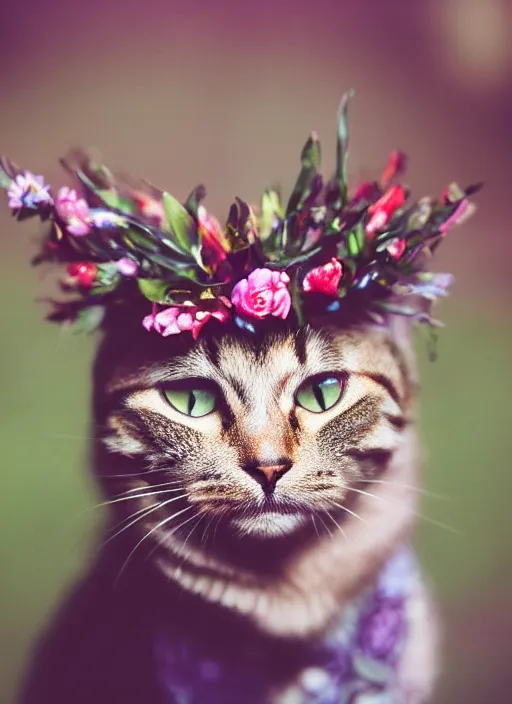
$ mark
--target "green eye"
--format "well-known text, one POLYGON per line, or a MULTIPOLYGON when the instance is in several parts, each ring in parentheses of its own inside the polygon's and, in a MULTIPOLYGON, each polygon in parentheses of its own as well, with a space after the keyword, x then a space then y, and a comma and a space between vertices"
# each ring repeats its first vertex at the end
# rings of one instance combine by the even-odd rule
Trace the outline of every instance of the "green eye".
POLYGON ((209 390, 197 388, 199 389, 164 389, 163 394, 168 403, 176 410, 185 415, 192 417, 202 417, 207 415, 215 409, 217 401, 216 394, 209 390))
POLYGON ((326 411, 334 406, 340 398, 342 393, 343 383, 341 377, 330 376, 326 377, 318 377, 307 381, 300 387, 296 395, 296 403, 310 412, 321 413, 326 411))

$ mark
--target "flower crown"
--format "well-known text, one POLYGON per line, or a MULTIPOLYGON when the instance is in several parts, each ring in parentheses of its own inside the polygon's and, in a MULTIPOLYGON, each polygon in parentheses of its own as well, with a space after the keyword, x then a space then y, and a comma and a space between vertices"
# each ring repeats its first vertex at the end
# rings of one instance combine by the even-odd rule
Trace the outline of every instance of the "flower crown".
POLYGON ((393 152, 379 181, 363 183, 353 192, 348 191, 346 176, 348 148, 347 109, 352 92, 343 96, 338 117, 336 168, 333 178, 325 184, 319 172, 321 146, 314 132, 302 149, 300 173, 287 204, 283 206, 277 189, 265 190, 258 209, 237 198, 231 208, 224 228, 201 204, 206 194, 204 186, 196 187, 184 203, 144 182, 134 186, 114 177, 107 168, 77 149, 60 163, 77 178, 77 190, 64 186, 54 196, 42 177, 22 170, 4 157, 0 165, 0 186, 7 188, 8 204, 18 220, 36 215, 49 224, 49 232, 34 263, 55 262, 67 264, 67 275, 61 282, 62 290, 75 296, 56 303, 48 318, 88 330, 101 326, 107 307, 123 301, 134 290, 148 301, 148 312, 141 322, 146 329, 166 336, 189 331, 196 340, 202 328, 212 317, 222 323, 233 319, 238 326, 254 331, 258 323, 269 316, 285 319, 295 314, 298 326, 320 313, 335 311, 355 312, 382 323, 388 314, 402 314, 427 324, 439 324, 429 316, 430 303, 447 292, 452 276, 426 272, 426 264, 450 228, 473 212, 468 197, 478 190, 479 184, 463 190, 454 183, 447 187, 438 201, 427 198, 408 204, 408 191, 394 180, 405 171, 406 157, 400 152, 393 152))

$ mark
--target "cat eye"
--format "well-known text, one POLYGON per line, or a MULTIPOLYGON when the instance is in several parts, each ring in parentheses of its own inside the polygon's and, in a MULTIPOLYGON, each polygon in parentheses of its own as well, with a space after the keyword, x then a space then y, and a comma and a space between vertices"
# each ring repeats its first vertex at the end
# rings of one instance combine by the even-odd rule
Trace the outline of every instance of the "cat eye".
POLYGON ((179 412, 190 417, 196 418, 205 416, 214 411, 217 405, 217 395, 212 389, 198 387, 194 388, 175 387, 171 388, 167 387, 162 390, 162 394, 169 405, 179 412))
POLYGON ((321 413, 326 411, 333 407, 341 397, 343 389, 343 381, 342 377, 329 374, 330 375, 319 376, 311 378, 301 385, 296 394, 296 403, 303 408, 314 413, 321 413))

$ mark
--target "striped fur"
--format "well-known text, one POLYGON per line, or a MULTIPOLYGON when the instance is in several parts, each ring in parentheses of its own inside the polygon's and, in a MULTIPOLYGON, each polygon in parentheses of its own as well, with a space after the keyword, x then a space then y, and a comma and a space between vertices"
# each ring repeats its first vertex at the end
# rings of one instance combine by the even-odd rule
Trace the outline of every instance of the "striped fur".
POLYGON ((102 479, 109 498, 119 497, 112 505, 114 522, 139 516, 127 530, 134 535, 135 554, 151 557, 163 572, 186 589, 248 615, 261 629, 281 635, 299 635, 324 629, 340 609, 375 573, 399 541, 407 536, 415 515, 416 445, 412 414, 416 380, 402 330, 378 328, 322 329, 275 331, 259 338, 233 334, 181 348, 172 356, 173 343, 160 344, 160 354, 147 352, 151 362, 130 363, 129 350, 107 366, 106 382, 99 391, 99 430, 110 455, 117 456, 116 474, 122 466, 123 479, 102 479), (161 383, 188 378, 205 379, 219 387, 223 400, 220 411, 201 418, 189 418, 172 409, 157 390, 161 383), (332 409, 318 415, 296 406, 295 391, 306 378, 322 372, 342 372, 346 380, 343 397, 332 409), (252 462, 276 462, 288 457, 292 467, 277 484, 272 500, 266 500, 261 486, 245 468, 252 462))

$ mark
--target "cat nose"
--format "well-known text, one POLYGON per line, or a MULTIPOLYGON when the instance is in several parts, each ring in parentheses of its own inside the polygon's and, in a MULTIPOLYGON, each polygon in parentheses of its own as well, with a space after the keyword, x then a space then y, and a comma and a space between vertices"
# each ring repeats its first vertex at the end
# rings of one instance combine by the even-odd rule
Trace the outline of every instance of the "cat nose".
POLYGON ((292 466, 292 461, 283 458, 276 463, 255 463, 246 468, 261 484, 266 493, 272 493, 278 481, 292 466))

